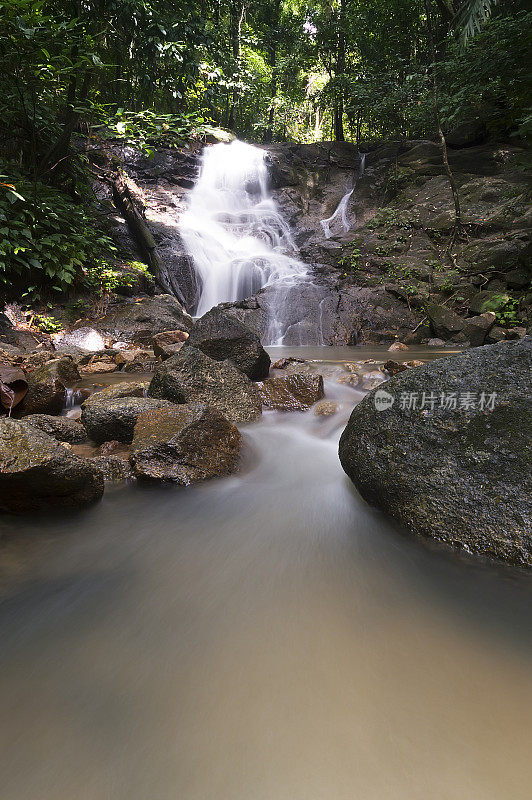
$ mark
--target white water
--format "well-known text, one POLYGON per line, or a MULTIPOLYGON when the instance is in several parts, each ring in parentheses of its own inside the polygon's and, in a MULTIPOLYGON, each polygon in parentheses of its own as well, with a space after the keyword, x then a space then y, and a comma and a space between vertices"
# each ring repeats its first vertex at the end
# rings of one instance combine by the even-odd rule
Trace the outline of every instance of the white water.
POLYGON ((331 238, 335 229, 343 229, 343 232, 347 233, 355 222, 355 217, 354 212, 351 217, 349 214, 349 203, 358 182, 364 171, 366 154, 361 154, 361 159, 357 176, 351 189, 347 191, 340 201, 332 216, 321 221, 324 234, 327 239, 331 238))
MULTIPOLYGON (((189 207, 180 220, 180 234, 189 253, 192 257, 202 286, 197 312, 199 317, 221 302, 237 301, 251 296, 264 286, 277 285, 282 293, 307 275, 307 267, 296 258, 297 250, 291 236, 289 226, 279 211, 269 191, 267 167, 263 150, 238 140, 229 144, 221 143, 205 149, 199 178, 190 195, 189 207)), ((279 328, 272 319, 273 329, 279 328)))

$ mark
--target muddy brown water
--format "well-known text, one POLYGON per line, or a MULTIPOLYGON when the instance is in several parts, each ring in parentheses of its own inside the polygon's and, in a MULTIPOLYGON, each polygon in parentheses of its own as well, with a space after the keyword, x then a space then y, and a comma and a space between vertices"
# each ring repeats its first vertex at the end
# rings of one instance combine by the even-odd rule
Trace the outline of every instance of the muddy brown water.
MULTIPOLYGON (((336 417, 266 413, 262 422, 244 429, 247 453, 240 475, 191 488, 130 486, 108 490, 101 504, 79 513, 19 519, 0 516, 0 732, 0 771, 3 800, 425 800, 528 800, 532 783, 531 741, 532 675, 531 580, 522 572, 477 562, 420 541, 362 502, 342 472, 337 457, 337 440, 351 408, 363 394, 335 381, 335 361, 390 357, 383 350, 311 349, 304 355, 324 360, 327 396, 342 406, 336 417)), ((413 349, 393 356, 398 360, 442 355, 413 349)), ((274 357, 301 351, 275 350, 274 357)))

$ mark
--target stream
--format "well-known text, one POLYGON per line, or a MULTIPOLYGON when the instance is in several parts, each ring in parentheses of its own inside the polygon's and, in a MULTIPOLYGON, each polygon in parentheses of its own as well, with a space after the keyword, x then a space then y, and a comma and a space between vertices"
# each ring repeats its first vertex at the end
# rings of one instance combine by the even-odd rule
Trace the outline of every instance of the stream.
MULTIPOLYGON (((326 399, 340 404, 336 416, 266 412, 260 423, 243 428, 247 452, 239 475, 187 488, 125 486, 107 489, 102 503, 78 513, 21 518, 1 517, 0 669, 2 797, 6 800, 435 800, 529 800, 531 783, 532 631, 530 623, 531 578, 516 570, 484 564, 415 538, 363 502, 341 470, 336 450, 340 433, 361 392, 337 381, 339 364, 345 360, 390 357, 383 348, 269 348, 273 358, 291 354, 318 360, 314 367, 326 375, 326 399)), ((440 357, 443 352, 411 349, 407 358, 440 357)))

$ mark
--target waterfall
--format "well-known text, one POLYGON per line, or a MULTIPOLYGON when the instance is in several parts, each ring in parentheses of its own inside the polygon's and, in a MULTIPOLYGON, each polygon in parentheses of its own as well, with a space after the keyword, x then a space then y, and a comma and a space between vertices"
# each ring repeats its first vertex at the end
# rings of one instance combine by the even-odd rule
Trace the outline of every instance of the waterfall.
POLYGON ((180 233, 188 253, 192 256, 201 287, 201 292, 196 313, 199 317, 221 302, 237 301, 249 297, 265 286, 278 286, 282 293, 307 275, 307 267, 297 259, 297 249, 292 239, 289 227, 275 204, 268 186, 268 173, 264 150, 239 141, 234 141, 229 144, 221 143, 204 149, 199 177, 190 195, 188 207, 180 221, 180 233))
POLYGON ((352 188, 347 190, 334 212, 329 218, 320 221, 326 238, 328 239, 333 235, 332 228, 341 226, 346 234, 355 222, 354 215, 351 220, 348 213, 349 202, 359 180, 364 173, 366 154, 361 154, 361 159, 357 175, 353 183, 352 188))

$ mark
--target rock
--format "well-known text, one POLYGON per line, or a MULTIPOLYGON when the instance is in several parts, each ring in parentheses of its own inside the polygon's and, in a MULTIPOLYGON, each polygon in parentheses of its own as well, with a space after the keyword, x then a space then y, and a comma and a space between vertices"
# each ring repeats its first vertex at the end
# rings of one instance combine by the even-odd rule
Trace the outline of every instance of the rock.
POLYGON ((459 316, 453 311, 442 305, 432 303, 427 305, 426 312, 436 337, 443 339, 447 339, 464 330, 465 323, 464 319, 459 316))
POLYGON ((152 340, 152 344, 155 356, 161 357, 164 360, 177 353, 189 336, 188 332, 180 330, 175 330, 171 331, 165 331, 154 336, 152 340))
POLYGON ((54 345, 57 350, 61 351, 73 348, 85 352, 89 352, 93 353, 104 350, 106 345, 105 340, 100 333, 91 327, 83 326, 72 331, 59 334, 54 337, 54 345))
POLYGON ((203 403, 218 409, 231 423, 245 423, 257 420, 261 414, 261 401, 258 388, 239 370, 227 361, 223 362, 215 361, 198 349, 188 346, 157 366, 148 390, 149 397, 164 398, 175 403, 203 403))
POLYGON ((122 371, 129 374, 142 373, 149 373, 153 372, 157 363, 158 363, 152 354, 143 350, 136 351, 135 357, 126 363, 122 371))
POLYGON ((392 377, 400 372, 404 371, 408 368, 406 364, 396 362, 392 360, 387 360, 380 369, 385 370, 392 377))
POLYGON ((388 351, 393 352, 401 351, 405 351, 409 349, 407 345, 401 342, 394 342, 388 349, 388 351))
POLYGON ((526 327, 516 327, 507 329, 507 339, 520 339, 525 337, 527 333, 526 327))
POLYGON ((43 414, 35 414, 24 417, 24 422, 28 423, 60 442, 66 442, 72 444, 84 443, 87 439, 87 435, 83 426, 77 422, 67 417, 61 416, 60 417, 43 414))
POLYGON ((418 367, 419 366, 423 366, 424 362, 420 360, 412 360, 407 362, 406 363, 407 367, 412 368, 418 367))
POLYGON ((125 341, 131 341, 149 345, 154 335, 164 331, 178 329, 188 331, 193 326, 193 321, 176 299, 170 295, 157 295, 153 297, 146 297, 124 300, 111 305, 104 317, 93 323, 104 335, 125 341))
POLYGON ((270 365, 270 358, 262 346, 258 335, 236 319, 218 308, 213 308, 196 322, 191 332, 187 345, 200 349, 210 357, 218 361, 228 360, 252 380, 262 380, 268 376, 270 365))
POLYGON ((184 485, 218 476, 230 474, 238 469, 242 437, 237 428, 215 409, 201 404, 188 404, 144 412, 139 418, 135 430, 130 460, 135 475, 140 479, 173 481, 184 485))
POLYGON ((369 394, 354 410, 340 441, 340 458, 343 468, 367 501, 378 506, 415 531, 477 554, 495 557, 513 564, 532 566, 530 455, 530 425, 529 382, 532 363, 532 337, 516 342, 506 342, 468 350, 403 373, 386 384, 386 397, 380 399, 378 391, 369 394), (457 409, 440 406, 441 393, 447 398, 457 392, 457 409), (412 410, 400 399, 418 397, 418 409, 412 410), (391 398, 394 402, 380 410, 375 407, 376 400, 391 398), (424 408, 419 407, 424 391, 429 399, 424 408), (435 398, 433 409, 430 398, 435 398))
POLYGON ((128 397, 89 403, 91 404, 83 405, 81 421, 91 439, 95 442, 100 443, 112 440, 128 443, 132 441, 134 428, 140 414, 148 410, 166 407, 173 405, 166 400, 140 397, 128 397))
POLYGON ((438 338, 432 338, 428 340, 427 345, 433 347, 440 347, 445 346, 445 342, 442 339, 438 338))
POLYGON ((473 317, 467 319, 463 332, 464 336, 469 340, 471 346, 474 347, 484 344, 486 337, 496 321, 496 315, 492 312, 484 312, 483 314, 473 317))
POLYGON ((323 376, 303 373, 286 376, 269 378, 258 384, 263 405, 269 408, 286 411, 306 411, 324 396, 323 376))
POLYGON ((488 341, 491 343, 496 343, 502 341, 504 341, 507 337, 506 331, 502 327, 494 325, 489 332, 488 337, 488 341))
POLYGON ((509 271, 505 277, 507 286, 511 289, 521 290, 522 289, 526 289, 530 286, 531 278, 530 272, 528 272, 524 267, 519 267, 509 271))
POLYGON ((80 366, 80 371, 83 376, 95 374, 102 374, 114 372, 119 369, 114 356, 100 354, 91 357, 87 364, 80 366))
POLYGON ((122 457, 127 459, 129 454, 129 449, 126 445, 121 442, 117 440, 113 440, 102 443, 99 448, 99 455, 102 456, 117 455, 115 456, 121 455, 122 457))
POLYGON ((306 363, 304 359, 296 357, 283 357, 272 364, 271 367, 273 369, 286 369, 290 365, 294 364, 294 363, 298 364, 302 364, 306 363))
POLYGON ((487 311, 497 312, 502 309, 511 298, 507 293, 495 292, 487 291, 483 290, 476 293, 469 303, 469 310, 475 314, 481 314, 487 311))
POLYGON ((315 416, 325 417, 333 415, 338 412, 340 406, 336 403, 331 401, 321 401, 316 404, 314 408, 313 412, 315 416))
POLYGON ((5 511, 19 513, 51 508, 72 508, 84 506, 102 497, 104 486, 102 474, 89 460, 79 458, 51 437, 24 421, 0 418, 0 508, 5 511))
POLYGON ((112 385, 90 395, 82 403, 83 408, 92 403, 98 403, 121 398, 134 397, 146 397, 149 382, 144 382, 136 381, 134 382, 125 382, 112 385))
POLYGON ((47 361, 43 366, 28 374, 28 391, 22 403, 17 409, 17 416, 23 416, 33 414, 59 414, 64 405, 67 386, 70 386, 80 379, 79 371, 73 362, 69 357, 64 356, 53 360, 47 361))
POLYGON ((109 455, 105 456, 97 456, 91 459, 91 463, 99 470, 101 471, 104 481, 109 482, 119 482, 133 479, 135 477, 132 469, 127 459, 116 455, 109 455))
POLYGON ((487 132, 485 123, 481 120, 476 119, 464 122, 453 129, 446 134, 446 140, 449 147, 456 148, 468 147, 480 144, 485 140, 487 132))

